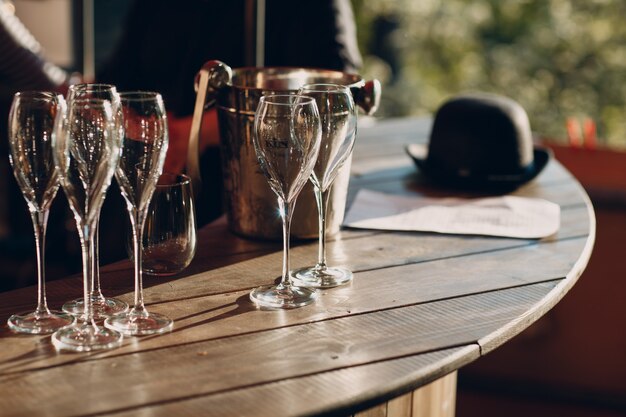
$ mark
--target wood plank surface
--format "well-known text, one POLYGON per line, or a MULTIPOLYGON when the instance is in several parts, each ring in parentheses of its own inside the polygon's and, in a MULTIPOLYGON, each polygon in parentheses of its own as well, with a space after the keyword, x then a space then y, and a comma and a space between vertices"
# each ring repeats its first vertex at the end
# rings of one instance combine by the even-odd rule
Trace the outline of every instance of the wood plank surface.
POLYGON ((363 410, 375 405, 370 396, 363 394, 372 391, 380 392, 380 386, 390 387, 389 392, 376 398, 385 400, 413 388, 416 380, 432 381, 432 375, 442 377, 470 361, 478 358, 478 349, 475 344, 466 347, 449 349, 367 365, 348 368, 310 376, 257 386, 240 390, 188 399, 173 403, 165 403, 113 414, 120 417, 143 416, 166 417, 174 415, 181 416, 195 416, 202 415, 229 416, 234 415, 243 416, 310 415, 330 414, 344 417, 356 411, 363 410), (310 396, 314 391, 317 394, 314 401, 310 396), (339 398, 351 398, 347 401, 341 402, 339 398))
MULTIPOLYGON (((403 417, 412 415, 413 400, 413 394, 412 392, 402 395, 391 400, 386 403, 386 417, 403 417)), ((419 389, 423 389, 429 385, 424 386, 419 389)))
POLYGON ((413 393, 412 402, 412 411, 411 415, 414 417, 424 416, 441 417, 455 417, 455 401, 457 373, 454 372, 421 388, 413 393))
MULTIPOLYGON (((129 342, 122 348, 106 354, 114 355, 123 352, 226 336, 256 330, 317 321, 380 310, 413 303, 427 302, 439 299, 563 278, 571 268, 571 264, 555 255, 562 251, 581 252, 586 241, 583 237, 540 244, 546 249, 540 251, 528 243, 496 251, 484 251, 474 255, 470 252, 447 256, 444 247, 440 248, 443 253, 440 258, 429 260, 419 256, 396 266, 383 268, 369 268, 355 274, 354 282, 350 286, 324 291, 318 303, 305 309, 300 309, 281 314, 250 315, 255 310, 247 298, 248 289, 240 289, 232 292, 221 290, 216 294, 202 297, 185 298, 166 284, 150 288, 151 309, 176 319, 174 332, 156 338, 146 337, 139 346, 129 342), (163 294, 168 294, 173 300, 156 303, 152 300, 163 294), (535 264, 545 264, 541 274, 525 266, 535 264), (467 258, 472 255, 472 269, 467 269, 467 258), (387 285, 390 276, 394 277, 393 285, 387 285), (502 263, 503 258, 511 259, 508 263, 502 263), (376 298, 377 302, 372 305, 371 298, 376 298)), ((57 355, 50 349, 40 349, 38 344, 33 347, 34 337, 14 336, 3 328, 7 338, 15 339, 12 348, 0 351, 0 370, 8 367, 13 370, 41 366, 75 360, 77 355, 57 355)), ((208 282, 220 280, 235 281, 240 277, 239 271, 258 271, 273 270, 280 260, 280 253, 243 262, 235 271, 218 269, 205 273, 202 280, 208 282)), ((365 247, 363 257, 373 248, 365 247)), ((376 242, 379 246, 384 241, 379 237, 376 242)), ((267 283, 260 279, 255 285, 267 283)), ((180 291, 187 295, 188 288, 180 291)))
MULTIPOLYGON (((552 161, 536 180, 517 190, 514 195, 545 198, 561 206, 561 227, 555 235, 537 240, 345 229, 328 243, 328 263, 347 266, 355 272, 354 282, 347 286, 322 291, 318 303, 290 311, 257 310, 248 299, 250 288, 275 281, 280 273, 282 243, 248 240, 229 234, 224 218, 200 230, 198 254, 187 271, 173 278, 145 278, 147 308, 176 319, 172 333, 125 340, 123 347, 111 351, 77 354, 59 354, 53 349, 48 336, 22 336, 0 327, 0 410, 7 410, 7 415, 96 415, 161 416, 230 415, 255 416, 381 413, 391 416, 420 407, 411 391, 445 375, 506 342, 544 314, 569 290, 584 269, 595 239, 595 220, 590 202, 577 181, 557 161, 552 161), (379 403, 407 393, 395 401, 376 407, 379 403)), ((404 151, 404 144, 424 142, 430 127, 428 119, 386 121, 361 130, 353 164, 359 172, 351 181, 350 202, 359 188, 419 197, 451 195, 424 182, 404 151)), ((125 261, 102 268, 101 277, 104 294, 132 302, 132 266, 125 261)), ((35 291, 31 287, 0 295, 0 320, 34 305, 35 291)), ((79 276, 50 283, 47 294, 52 307, 82 294, 79 276)), ((292 267, 314 263, 317 251, 317 242, 293 242, 292 267)))
POLYGON ((293 378, 449 348, 471 344, 523 314, 542 299, 555 285, 554 281, 382 311, 372 314, 353 315, 332 320, 270 330, 211 340, 106 357, 95 355, 89 360, 27 372, 4 372, 0 379, 0 391, 11 389, 13 395, 0 398, 0 409, 14 409, 16 415, 31 415, 40 405, 29 400, 35 394, 46 406, 46 411, 54 415, 66 413, 67 400, 62 394, 72 392, 78 398, 90 398, 79 405, 76 415, 109 412, 117 409, 202 395, 293 378), (265 355, 254 354, 261 349, 265 355))

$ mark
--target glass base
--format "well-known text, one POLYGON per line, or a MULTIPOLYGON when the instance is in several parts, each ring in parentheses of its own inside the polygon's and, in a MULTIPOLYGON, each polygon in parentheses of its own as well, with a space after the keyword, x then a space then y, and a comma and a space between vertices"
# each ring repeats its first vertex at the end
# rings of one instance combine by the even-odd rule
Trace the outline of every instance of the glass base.
MULTIPOLYGON (((128 304, 115 298, 109 298, 93 296, 92 300, 93 316, 94 320, 103 320, 109 317, 128 311, 128 304)), ((84 301, 82 297, 78 299, 72 300, 67 302, 62 306, 62 310, 67 313, 77 316, 82 315, 84 311, 84 301)))
POLYGON ((82 323, 61 329, 54 333, 51 339, 54 346, 58 350, 77 352, 83 352, 115 348, 121 346, 124 337, 118 332, 102 327, 98 327, 93 324, 82 323))
POLYGON ((163 315, 155 313, 137 313, 132 311, 117 315, 106 319, 104 325, 108 328, 115 330, 125 335, 145 335, 163 333, 171 330, 173 326, 173 320, 163 315))
POLYGON ((254 289, 250 294, 250 299, 260 307, 279 309, 289 309, 304 306, 312 303, 317 299, 318 293, 314 288, 295 287, 291 285, 287 286, 279 285, 277 286, 265 286, 254 289))
POLYGON ((353 275, 351 271, 347 269, 338 267, 321 267, 317 265, 315 266, 302 268, 292 272, 292 282, 296 285, 305 287, 322 288, 330 288, 346 284, 352 281, 353 275))
POLYGON ((70 315, 60 311, 50 310, 46 312, 25 312, 13 315, 8 319, 7 323, 10 329, 16 332, 30 334, 47 334, 52 333, 75 322, 75 318, 70 315))

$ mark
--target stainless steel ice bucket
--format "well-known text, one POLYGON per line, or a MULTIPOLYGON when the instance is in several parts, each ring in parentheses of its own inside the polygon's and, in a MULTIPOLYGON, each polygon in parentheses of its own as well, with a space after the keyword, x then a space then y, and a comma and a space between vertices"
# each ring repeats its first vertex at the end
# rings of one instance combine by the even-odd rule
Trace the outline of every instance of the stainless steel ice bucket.
MULTIPOLYGON (((278 239, 283 236, 276 199, 259 167, 253 144, 253 132, 254 114, 260 99, 263 95, 297 91, 305 83, 335 83, 349 86, 356 102, 367 114, 372 114, 377 108, 380 97, 380 84, 377 80, 365 81, 357 75, 322 69, 275 67, 255 68, 251 67, 234 69, 219 61, 209 61, 203 65, 196 78, 196 88, 197 94, 188 154, 188 172, 192 178, 199 179, 198 154, 198 144, 203 109, 213 106, 217 107, 220 136, 220 148, 226 207, 230 230, 237 234, 252 238, 278 239)), ((294 210, 291 232, 295 238, 313 238, 318 236, 318 213, 311 184, 307 183, 300 195, 294 210)), ((339 173, 332 188, 327 215, 327 234, 331 235, 337 232, 343 220, 349 179, 350 163, 349 159, 339 173)))

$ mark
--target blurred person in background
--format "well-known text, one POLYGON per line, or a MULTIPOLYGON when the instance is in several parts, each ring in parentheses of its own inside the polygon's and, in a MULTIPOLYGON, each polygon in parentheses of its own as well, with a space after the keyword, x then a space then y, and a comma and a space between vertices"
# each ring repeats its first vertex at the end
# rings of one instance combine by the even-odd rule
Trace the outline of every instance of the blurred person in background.
MULTIPOLYGON (((166 170, 182 171, 186 162, 188 140, 195 100, 194 81, 196 74, 207 60, 219 60, 234 68, 250 65, 246 58, 247 45, 246 33, 253 29, 246 22, 248 0, 213 1, 207 0, 191 0, 174 4, 165 0, 136 0, 130 10, 124 25, 125 29, 113 53, 98 72, 98 81, 115 84, 119 90, 139 89, 159 91, 163 96, 168 113, 170 130, 170 145, 166 162, 166 170)), ((266 0, 265 17, 265 66, 315 67, 356 73, 361 65, 361 56, 357 45, 356 28, 350 0, 266 0)), ((203 184, 197 203, 199 226, 208 222, 222 214, 221 192, 222 182, 219 163, 217 117, 213 109, 205 113, 200 147, 203 184)))
MULTIPOLYGON (((62 93, 66 91, 71 79, 71 74, 46 59, 42 46, 38 42, 15 15, 12 2, 0 0, 0 231, 0 291, 35 283, 35 256, 32 226, 26 204, 13 175, 8 156, 8 115, 14 94, 19 91, 32 90, 44 90, 62 93)), ((48 264, 54 263, 54 258, 62 259, 61 252, 65 245, 57 239, 65 235, 65 209, 55 202, 48 224, 48 239, 57 240, 53 251, 48 258, 48 264)), ((59 263, 59 274, 65 274, 63 266, 59 263)))

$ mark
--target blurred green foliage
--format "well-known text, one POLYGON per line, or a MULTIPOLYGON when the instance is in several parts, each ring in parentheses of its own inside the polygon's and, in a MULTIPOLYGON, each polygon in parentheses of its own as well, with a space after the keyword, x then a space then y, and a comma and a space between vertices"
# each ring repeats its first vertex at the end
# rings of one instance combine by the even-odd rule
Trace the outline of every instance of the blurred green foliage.
POLYGON ((567 118, 592 118, 597 124, 600 141, 612 147, 626 147, 626 20, 626 1, 620 0, 353 0, 359 33, 359 42, 364 58, 363 76, 378 78, 383 84, 382 102, 378 116, 394 116, 432 114, 447 97, 464 91, 485 91, 501 94, 517 100, 527 111, 534 131, 545 137, 559 139, 566 138, 565 125, 567 118))

